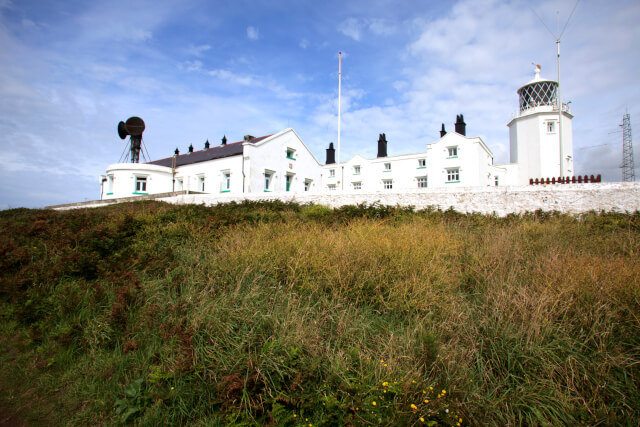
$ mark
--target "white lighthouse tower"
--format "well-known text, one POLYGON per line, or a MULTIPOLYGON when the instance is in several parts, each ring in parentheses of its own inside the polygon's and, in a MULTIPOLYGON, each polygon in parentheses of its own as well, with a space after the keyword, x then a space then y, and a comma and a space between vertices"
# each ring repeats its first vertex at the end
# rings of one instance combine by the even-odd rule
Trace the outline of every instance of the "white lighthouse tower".
POLYGON ((558 82, 544 79, 540 77, 540 66, 536 66, 534 79, 520 88, 517 92, 519 96, 519 110, 517 116, 508 124, 510 136, 510 162, 519 164, 518 185, 529 185, 529 179, 563 177, 574 175, 573 161, 572 118, 567 104, 562 104, 562 114, 559 113, 558 96, 558 82))

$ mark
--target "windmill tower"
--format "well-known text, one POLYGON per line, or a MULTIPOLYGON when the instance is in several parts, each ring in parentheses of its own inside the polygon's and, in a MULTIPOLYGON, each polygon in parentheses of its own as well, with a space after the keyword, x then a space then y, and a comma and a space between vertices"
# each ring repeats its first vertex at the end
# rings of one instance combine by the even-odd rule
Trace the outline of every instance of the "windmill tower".
POLYGON ((623 122, 621 126, 623 130, 623 163, 622 168, 623 178, 623 182, 635 182, 635 174, 634 159, 632 143, 631 125, 630 120, 630 116, 628 113, 623 116, 623 122))
POLYGON ((508 124, 510 136, 510 163, 519 163, 518 185, 527 185, 530 178, 548 178, 566 176, 572 176, 574 171, 573 162, 572 119, 568 104, 563 104, 560 113, 558 101, 558 82, 541 78, 540 73, 540 65, 535 68, 534 79, 518 89, 519 101, 519 110, 515 118, 508 124), (561 127, 559 120, 562 114, 562 122, 561 127))

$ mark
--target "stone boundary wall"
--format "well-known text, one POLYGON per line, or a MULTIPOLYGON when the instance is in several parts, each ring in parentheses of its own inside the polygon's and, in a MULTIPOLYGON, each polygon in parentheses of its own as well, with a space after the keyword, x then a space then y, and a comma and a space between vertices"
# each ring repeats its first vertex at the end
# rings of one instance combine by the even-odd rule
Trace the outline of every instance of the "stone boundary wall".
MULTIPOLYGON (((220 195, 202 194, 161 195, 153 199, 176 204, 196 204, 213 205, 227 202, 249 200, 253 201, 274 200, 291 201, 303 204, 312 203, 333 207, 363 203, 370 204, 413 206, 417 209, 433 207, 445 210, 450 208, 463 213, 470 213, 474 212, 502 216, 512 213, 532 212, 536 210, 549 211, 558 211, 571 214, 578 214, 590 211, 625 212, 631 213, 640 210, 640 183, 592 183, 586 184, 541 185, 533 186, 449 188, 417 189, 410 192, 343 193, 307 194, 273 193, 235 195, 225 194, 220 195)), ((100 201, 50 207, 54 209, 63 209, 104 206, 108 201, 100 201)))

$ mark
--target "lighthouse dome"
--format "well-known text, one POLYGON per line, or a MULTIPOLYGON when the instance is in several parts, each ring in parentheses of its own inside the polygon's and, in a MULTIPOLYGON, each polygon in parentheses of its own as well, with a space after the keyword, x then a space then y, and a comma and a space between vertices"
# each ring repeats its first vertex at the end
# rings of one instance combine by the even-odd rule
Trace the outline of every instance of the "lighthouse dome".
POLYGON ((518 89, 520 114, 529 110, 538 107, 557 107, 558 82, 544 79, 540 77, 540 66, 536 66, 534 79, 518 89))

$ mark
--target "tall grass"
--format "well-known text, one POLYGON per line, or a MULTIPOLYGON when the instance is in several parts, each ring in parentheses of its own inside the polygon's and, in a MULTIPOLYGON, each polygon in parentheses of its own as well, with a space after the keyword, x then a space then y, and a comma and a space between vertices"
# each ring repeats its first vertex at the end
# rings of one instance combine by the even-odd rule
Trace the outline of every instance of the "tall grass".
POLYGON ((578 218, 541 212, 504 218, 378 206, 352 206, 335 210, 277 202, 177 207, 149 202, 72 212, 14 210, 0 213, 0 295, 2 320, 0 360, 5 404, 29 420, 67 424, 322 425, 611 425, 636 425, 640 410, 640 215, 593 214, 578 218))

